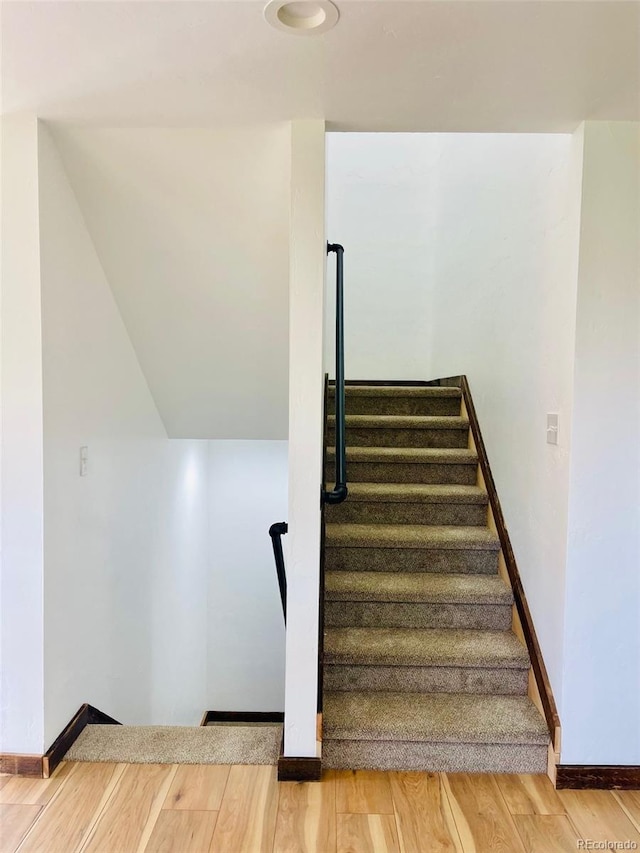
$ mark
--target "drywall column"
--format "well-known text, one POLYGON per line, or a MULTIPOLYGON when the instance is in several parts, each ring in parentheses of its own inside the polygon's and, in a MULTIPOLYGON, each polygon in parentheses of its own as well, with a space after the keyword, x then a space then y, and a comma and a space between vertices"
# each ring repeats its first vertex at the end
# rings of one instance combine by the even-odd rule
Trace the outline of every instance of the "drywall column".
POLYGON ((2 118, 2 209, 1 232, 2 257, 1 384, 2 397, 1 450, 2 478, 1 501, 1 526, 2 546, 0 662, 1 676, 0 752, 40 754, 44 751, 43 644, 43 437, 41 313, 38 205, 38 169, 37 118, 29 116, 2 118))
POLYGON ((583 180, 576 327, 573 425, 571 457, 562 718, 564 764, 640 764, 640 223, 640 123, 587 122, 584 127, 583 180))
POLYGON ((287 556, 288 603, 287 612, 285 695, 285 732, 284 755, 310 758, 316 755, 316 730, 320 528, 320 492, 322 477, 322 416, 323 308, 325 257, 324 216, 325 156, 324 121, 309 120, 291 123, 291 175, 289 321, 289 478, 287 556))

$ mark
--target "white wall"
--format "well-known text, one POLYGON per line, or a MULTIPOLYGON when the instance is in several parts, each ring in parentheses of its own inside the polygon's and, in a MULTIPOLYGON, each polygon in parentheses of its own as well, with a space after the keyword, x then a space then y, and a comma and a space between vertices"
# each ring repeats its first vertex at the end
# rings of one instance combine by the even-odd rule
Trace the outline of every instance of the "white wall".
POLYGON ((57 128, 55 136, 98 254, 152 394, 170 437, 176 438, 231 439, 287 439, 288 375, 289 128, 284 123, 213 129, 191 128, 57 128))
POLYGON ((208 655, 207 708, 213 710, 244 711, 282 711, 284 707, 285 632, 269 529, 272 523, 287 520, 287 441, 209 441, 209 560, 208 655))
POLYGON ((575 314, 579 220, 581 154, 581 136, 449 137, 439 160, 434 202, 440 226, 434 235, 434 296, 431 307, 429 333, 431 375, 435 377, 467 373, 507 525, 556 699, 561 703, 564 600, 575 314), (559 445, 546 444, 546 413, 559 414, 559 445))
POLYGON ((584 163, 575 355, 575 375, 567 575, 564 686, 563 763, 640 764, 640 126, 636 123, 586 123, 584 127, 584 163))
POLYGON ((499 493, 532 612, 557 699, 561 691, 565 560, 580 177, 580 141, 567 135, 401 134, 366 135, 332 134, 328 146, 328 217, 330 238, 346 242, 346 376, 356 378, 427 379, 467 373, 499 493), (545 413, 560 413, 560 442, 557 448, 546 445, 545 413))
POLYGON ((44 616, 45 644, 45 742, 48 746, 83 702, 89 702, 125 723, 197 723, 206 703, 207 449, 206 442, 169 440, 142 373, 49 131, 41 124, 39 137, 42 328, 44 379, 44 493, 45 529, 44 616), (85 445, 89 452, 87 477, 79 477, 79 448, 85 445))
POLYGON ((326 245, 324 229, 325 179, 325 122, 310 120, 291 123, 291 183, 289 305, 289 467, 287 558, 288 597, 287 612, 284 755, 310 758, 317 754, 316 734, 320 527, 320 490, 322 483, 323 312, 326 245))
MULTIPOLYGON (((327 139, 327 234, 330 241, 343 244, 345 248, 345 366, 347 379, 417 379, 426 378, 428 343, 425 325, 429 316, 432 281, 434 213, 432 191, 439 150, 434 144, 434 136, 420 134, 328 133, 327 139)), ((335 291, 332 258, 325 317, 325 364, 333 376, 335 337, 335 291)))
POLYGON ((0 613, 0 687, 0 752, 41 753, 44 747, 43 723, 43 625, 42 621, 43 517, 42 455, 43 451, 42 374, 40 315, 40 264, 38 238, 38 220, 37 123, 34 117, 3 117, 1 127, 2 213, 0 246, 2 250, 1 380, 2 398, 1 443, 2 484, 1 499, 1 535, 2 559, 0 613))

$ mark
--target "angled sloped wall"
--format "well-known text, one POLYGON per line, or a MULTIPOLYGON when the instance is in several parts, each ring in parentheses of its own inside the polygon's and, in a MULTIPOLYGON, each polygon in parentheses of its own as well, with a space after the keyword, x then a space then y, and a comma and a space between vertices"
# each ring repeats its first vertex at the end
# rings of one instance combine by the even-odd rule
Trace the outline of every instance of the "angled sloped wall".
POLYGON ((289 130, 285 123, 218 128, 56 128, 54 135, 99 257, 140 364, 170 438, 285 440, 287 436, 289 130))
POLYGON ((196 723, 205 703, 206 637, 207 507, 207 442, 169 440, 142 372, 49 130, 39 125, 39 182, 44 412, 44 530, 45 744, 50 743, 82 703, 88 701, 126 723, 196 723), (79 476, 80 446, 88 447, 87 476, 79 476))

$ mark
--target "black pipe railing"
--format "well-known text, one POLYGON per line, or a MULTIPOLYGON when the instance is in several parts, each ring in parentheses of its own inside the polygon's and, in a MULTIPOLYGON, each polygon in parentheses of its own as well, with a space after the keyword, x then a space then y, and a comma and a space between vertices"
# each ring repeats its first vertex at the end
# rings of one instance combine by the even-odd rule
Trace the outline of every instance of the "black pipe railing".
POLYGON ((335 484, 334 490, 328 491, 323 488, 322 493, 324 503, 331 504, 338 504, 344 501, 348 495, 346 471, 346 443, 344 357, 344 308, 343 287, 344 283, 343 246, 339 244, 327 244, 327 254, 336 253, 336 321, 335 352, 335 484))
MULTIPOLYGON (((338 504, 346 499, 348 492, 346 478, 346 443, 344 359, 344 308, 343 291, 344 277, 343 262, 344 248, 338 244, 327 244, 327 254, 335 253, 337 262, 336 283, 336 335, 335 352, 336 356, 335 405, 335 465, 336 473, 334 490, 328 491, 322 488, 322 503, 338 504)), ((282 536, 288 532, 287 522, 273 523, 268 531, 272 542, 284 619, 286 625, 287 597, 287 587, 286 574, 282 544, 282 536)))
POLYGON ((283 551, 282 544, 282 536, 288 532, 288 526, 286 522, 280 522, 271 525, 269 532, 272 542, 279 588, 283 612, 284 621, 286 626, 287 594, 287 585, 283 551))

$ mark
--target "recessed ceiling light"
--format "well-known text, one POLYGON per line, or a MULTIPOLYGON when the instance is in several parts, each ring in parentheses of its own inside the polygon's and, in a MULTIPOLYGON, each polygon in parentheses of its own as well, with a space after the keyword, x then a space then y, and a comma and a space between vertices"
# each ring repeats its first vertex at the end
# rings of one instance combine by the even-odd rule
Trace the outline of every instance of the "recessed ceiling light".
POLYGON ((336 6, 329 0, 293 0, 289 2, 285 0, 272 0, 264 7, 264 16, 268 23, 282 31, 294 34, 305 35, 315 35, 323 33, 335 26, 339 17, 339 12, 336 6))

